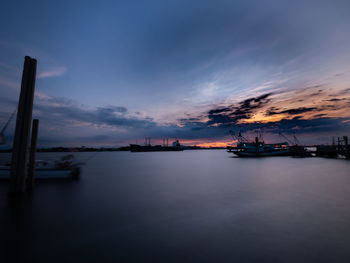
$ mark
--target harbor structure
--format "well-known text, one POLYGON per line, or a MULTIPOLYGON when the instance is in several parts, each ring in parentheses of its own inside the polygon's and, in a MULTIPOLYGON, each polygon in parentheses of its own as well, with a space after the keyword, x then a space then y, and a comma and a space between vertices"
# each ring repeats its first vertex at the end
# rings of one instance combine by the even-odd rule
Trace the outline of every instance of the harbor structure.
POLYGON ((334 139, 332 145, 320 145, 316 146, 316 150, 315 152, 316 156, 323 157, 329 157, 334 158, 339 156, 340 155, 345 157, 350 160, 350 147, 348 139, 348 136, 344 136, 342 137, 338 137, 337 140, 337 144, 334 139))

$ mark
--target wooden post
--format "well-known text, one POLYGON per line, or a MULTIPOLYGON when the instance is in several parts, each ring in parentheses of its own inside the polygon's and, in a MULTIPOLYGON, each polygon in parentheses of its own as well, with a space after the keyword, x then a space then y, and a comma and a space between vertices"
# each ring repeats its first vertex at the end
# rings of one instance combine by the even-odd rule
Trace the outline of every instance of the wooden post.
POLYGON ((35 158, 37 147, 37 140, 38 130, 39 120, 34 118, 32 126, 32 131, 31 142, 29 159, 28 170, 28 175, 26 181, 27 186, 27 190, 32 190, 32 189, 34 185, 35 165, 35 158))
POLYGON ((9 188, 9 194, 22 193, 25 191, 25 183, 27 167, 28 152, 28 143, 29 139, 34 95, 36 72, 36 67, 37 61, 27 56, 25 58, 22 78, 21 89, 18 106, 15 135, 13 145, 10 179, 9 188))

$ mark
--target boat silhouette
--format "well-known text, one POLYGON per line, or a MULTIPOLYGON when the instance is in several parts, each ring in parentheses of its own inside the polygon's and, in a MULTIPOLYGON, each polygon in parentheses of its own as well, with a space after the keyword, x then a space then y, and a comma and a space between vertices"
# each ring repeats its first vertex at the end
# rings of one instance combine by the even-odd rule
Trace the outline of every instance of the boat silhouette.
POLYGON ((234 153, 236 155, 240 157, 257 157, 280 156, 286 156, 290 155, 290 148, 288 142, 284 142, 271 144, 266 144, 263 140, 262 135, 255 137, 255 141, 250 141, 246 138, 239 132, 237 136, 231 131, 230 132, 233 138, 238 142, 236 146, 228 146, 227 148, 228 152, 234 153))

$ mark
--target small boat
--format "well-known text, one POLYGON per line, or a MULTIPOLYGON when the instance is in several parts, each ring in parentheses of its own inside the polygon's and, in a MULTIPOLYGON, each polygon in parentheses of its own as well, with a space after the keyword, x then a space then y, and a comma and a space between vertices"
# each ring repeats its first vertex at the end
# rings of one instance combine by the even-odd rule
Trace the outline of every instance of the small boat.
MULTIPOLYGON (((74 155, 63 156, 59 161, 52 162, 48 161, 37 160, 35 164, 34 179, 78 179, 80 175, 80 163, 74 163, 74 155)), ((11 168, 11 164, 0 165, 0 180, 8 180, 10 176, 11 168)))

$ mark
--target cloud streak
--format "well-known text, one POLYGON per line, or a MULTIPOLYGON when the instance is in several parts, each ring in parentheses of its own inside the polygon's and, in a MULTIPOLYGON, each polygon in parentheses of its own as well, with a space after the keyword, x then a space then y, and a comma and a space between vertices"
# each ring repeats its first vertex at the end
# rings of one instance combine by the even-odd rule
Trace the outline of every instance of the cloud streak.
POLYGON ((37 74, 37 78, 40 79, 55 77, 58 77, 63 75, 67 72, 67 68, 65 67, 59 67, 51 70, 40 72, 37 74))
POLYGON ((317 110, 317 108, 315 107, 308 107, 310 108, 304 107, 294 108, 281 111, 274 111, 277 109, 272 107, 266 112, 266 116, 269 116, 281 114, 294 115, 298 115, 307 112, 309 112, 317 110))

